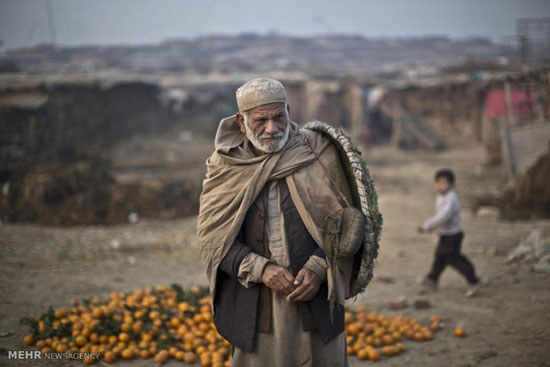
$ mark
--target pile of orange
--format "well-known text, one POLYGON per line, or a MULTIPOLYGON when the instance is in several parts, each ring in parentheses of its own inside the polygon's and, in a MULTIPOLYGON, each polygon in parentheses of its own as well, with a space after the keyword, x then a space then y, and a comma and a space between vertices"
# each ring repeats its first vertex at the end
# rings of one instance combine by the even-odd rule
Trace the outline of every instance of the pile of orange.
POLYGON ((405 350, 403 341, 407 339, 422 342, 431 340, 434 332, 440 329, 439 323, 440 319, 437 315, 430 316, 430 326, 424 326, 415 319, 401 315, 386 317, 374 311, 368 312, 365 307, 359 306, 355 311, 348 309, 345 314, 347 350, 348 355, 353 355, 362 360, 370 360, 375 361, 380 359, 381 355, 389 357, 397 355, 405 350))
POLYGON ((213 324, 210 298, 205 288, 192 287, 188 292, 176 285, 171 287, 163 286, 136 290, 132 293, 112 293, 108 299, 94 298, 82 301, 72 299, 70 308, 50 309, 47 313, 35 318, 26 318, 22 320, 30 325, 32 333, 24 337, 25 344, 34 346, 43 353, 86 353, 98 358, 84 358, 84 364, 93 364, 102 359, 107 362, 113 362, 119 359, 146 358, 154 358, 155 362, 162 364, 172 358, 190 365, 199 362, 201 366, 214 367, 229 366, 231 358, 230 343, 218 334, 213 324))
MULTIPOLYGON (((24 343, 35 347, 43 353, 83 353, 95 357, 83 359, 84 364, 93 364, 102 359, 110 363, 120 359, 153 358, 156 363, 163 364, 171 358, 189 364, 199 363, 205 367, 229 367, 231 362, 231 344, 218 334, 213 323, 210 299, 207 288, 192 287, 188 292, 174 283, 171 287, 165 286, 135 290, 131 293, 112 293, 108 299, 71 300, 71 307, 50 310, 39 317, 21 319, 23 323, 29 324, 32 333, 24 337, 24 343)), ((440 329, 439 316, 431 315, 429 325, 424 326, 415 319, 401 315, 386 317, 374 311, 369 312, 362 306, 355 310, 347 309, 345 315, 345 328, 348 354, 363 360, 377 361, 383 356, 395 356, 404 351, 403 341, 407 339, 420 342, 431 340, 434 332, 440 329)), ((466 335, 464 328, 456 328, 455 335, 460 338, 466 335)))

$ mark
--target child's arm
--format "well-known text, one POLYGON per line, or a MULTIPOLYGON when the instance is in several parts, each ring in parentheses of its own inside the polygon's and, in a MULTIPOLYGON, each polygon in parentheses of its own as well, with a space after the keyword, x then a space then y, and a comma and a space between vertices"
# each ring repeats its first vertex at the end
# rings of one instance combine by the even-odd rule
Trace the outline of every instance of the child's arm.
POLYGON ((448 197, 443 206, 438 210, 436 214, 425 221, 419 228, 419 232, 429 232, 436 228, 450 219, 453 215, 456 207, 455 202, 452 197, 448 197))

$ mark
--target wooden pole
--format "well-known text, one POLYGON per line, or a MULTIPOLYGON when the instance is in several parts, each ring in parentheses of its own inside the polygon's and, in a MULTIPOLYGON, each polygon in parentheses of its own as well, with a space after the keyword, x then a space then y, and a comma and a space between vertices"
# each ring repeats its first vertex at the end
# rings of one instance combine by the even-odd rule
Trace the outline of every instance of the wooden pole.
POLYGON ((510 130, 513 124, 514 115, 513 114, 512 96, 510 84, 505 81, 505 94, 507 110, 507 119, 499 119, 499 129, 502 153, 504 167, 508 178, 512 182, 515 178, 515 164, 511 141, 510 130))

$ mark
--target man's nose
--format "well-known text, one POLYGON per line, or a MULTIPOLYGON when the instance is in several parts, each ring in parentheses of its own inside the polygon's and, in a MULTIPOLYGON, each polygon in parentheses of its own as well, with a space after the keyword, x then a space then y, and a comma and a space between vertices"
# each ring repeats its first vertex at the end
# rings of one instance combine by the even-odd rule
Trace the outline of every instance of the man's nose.
POLYGON ((278 132, 278 128, 274 121, 272 119, 268 119, 265 126, 265 133, 270 134, 274 134, 278 132))

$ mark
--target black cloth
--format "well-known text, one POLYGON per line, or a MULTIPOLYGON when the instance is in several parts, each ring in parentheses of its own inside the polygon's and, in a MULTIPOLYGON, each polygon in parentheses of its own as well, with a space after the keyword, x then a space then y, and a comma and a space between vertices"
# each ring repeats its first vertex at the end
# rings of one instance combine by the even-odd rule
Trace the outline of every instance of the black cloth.
POLYGON ((440 235, 437 247, 435 252, 431 270, 427 277, 437 283, 438 280, 442 273, 449 264, 460 272, 467 280, 471 284, 477 284, 479 280, 476 276, 474 266, 464 255, 460 253, 461 244, 464 236, 464 232, 460 232, 453 235, 440 235))

